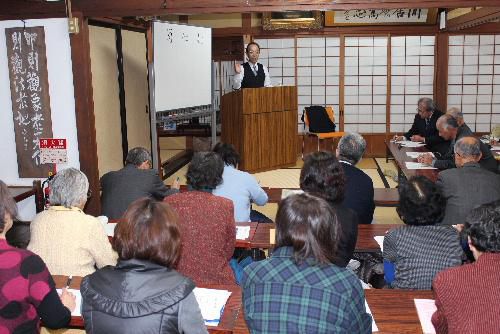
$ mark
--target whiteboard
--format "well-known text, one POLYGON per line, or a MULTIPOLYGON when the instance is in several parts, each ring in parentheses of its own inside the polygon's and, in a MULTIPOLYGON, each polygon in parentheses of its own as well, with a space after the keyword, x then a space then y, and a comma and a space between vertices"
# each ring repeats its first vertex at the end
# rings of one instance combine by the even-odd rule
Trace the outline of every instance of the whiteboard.
POLYGON ((153 39, 154 57, 153 61, 154 79, 154 105, 157 112, 161 111, 208 105, 212 104, 212 63, 211 28, 198 27, 164 22, 153 22, 153 39))

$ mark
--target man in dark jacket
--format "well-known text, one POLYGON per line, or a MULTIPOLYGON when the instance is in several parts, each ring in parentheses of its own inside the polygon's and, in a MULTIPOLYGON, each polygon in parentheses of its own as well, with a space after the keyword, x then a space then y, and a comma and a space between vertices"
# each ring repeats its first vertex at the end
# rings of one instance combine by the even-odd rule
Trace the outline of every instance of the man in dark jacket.
POLYGON ((500 199, 500 176, 481 167, 479 163, 481 157, 480 142, 477 138, 471 137, 464 137, 457 141, 454 148, 456 168, 451 169, 440 172, 437 183, 441 188, 447 200, 445 216, 443 220, 443 224, 463 224, 467 215, 474 207, 500 199))
POLYGON ((142 147, 137 147, 130 150, 127 155, 125 167, 118 171, 112 171, 102 176, 101 181, 101 187, 102 193, 101 197, 102 209, 102 214, 111 219, 120 219, 130 203, 139 198, 144 197, 153 197, 161 201, 166 196, 178 192, 178 184, 174 184, 172 189, 167 188, 160 178, 156 170, 151 169, 151 157, 149 151, 142 147))
MULTIPOLYGON (((431 165, 439 169, 456 168, 454 148, 455 144, 459 139, 473 136, 470 129, 464 124, 460 126, 455 118, 449 114, 441 116, 437 122, 437 128, 438 126, 440 136, 450 141, 450 145, 448 151, 443 155, 437 159, 428 154, 421 155, 418 159, 419 162, 431 165)), ((493 172, 497 172, 497 162, 493 156, 488 146, 480 141, 481 159, 478 161, 481 167, 493 172)))
POLYGON ((429 150, 444 154, 448 148, 448 143, 440 136, 436 126, 437 119, 443 115, 437 108, 432 99, 425 97, 418 99, 417 115, 416 113, 413 124, 409 131, 404 134, 404 136, 395 137, 396 140, 410 140, 416 142, 424 142, 429 150))
POLYGON ((375 207, 374 200, 374 189, 372 180, 369 176, 355 166, 361 159, 364 153, 366 146, 366 142, 362 136, 356 133, 347 133, 340 139, 336 153, 339 160, 343 168, 346 180, 343 205, 357 213, 359 220, 359 224, 370 224, 373 219, 373 215, 375 207))

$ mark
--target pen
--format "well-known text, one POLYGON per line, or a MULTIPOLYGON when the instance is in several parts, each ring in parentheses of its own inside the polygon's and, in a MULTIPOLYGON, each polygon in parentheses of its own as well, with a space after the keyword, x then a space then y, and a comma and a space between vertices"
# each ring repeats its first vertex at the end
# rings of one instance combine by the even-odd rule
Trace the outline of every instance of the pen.
POLYGON ((72 275, 70 275, 67 280, 66 285, 66 289, 69 289, 70 285, 72 281, 72 275))

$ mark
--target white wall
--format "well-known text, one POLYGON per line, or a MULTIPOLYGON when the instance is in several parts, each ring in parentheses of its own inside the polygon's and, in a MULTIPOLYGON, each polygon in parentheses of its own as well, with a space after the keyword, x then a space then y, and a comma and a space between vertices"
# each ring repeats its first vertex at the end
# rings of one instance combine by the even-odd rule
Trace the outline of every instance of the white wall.
MULTIPOLYGON (((68 164, 57 164, 57 171, 69 167, 80 168, 77 135, 73 80, 70 43, 67 25, 67 19, 42 19, 38 20, 25 20, 26 27, 44 26, 48 72, 50 101, 53 137, 58 138, 66 138, 68 149, 68 164)), ((0 154, 2 161, 0 165, 0 179, 9 185, 16 185, 31 186, 34 179, 28 178, 19 178, 12 110, 9 74, 5 34, 5 28, 16 27, 23 27, 23 22, 18 20, 0 21, 0 132, 1 136, 0 143, 0 154)), ((19 204, 20 218, 30 220, 35 211, 33 198, 29 198, 19 204)))

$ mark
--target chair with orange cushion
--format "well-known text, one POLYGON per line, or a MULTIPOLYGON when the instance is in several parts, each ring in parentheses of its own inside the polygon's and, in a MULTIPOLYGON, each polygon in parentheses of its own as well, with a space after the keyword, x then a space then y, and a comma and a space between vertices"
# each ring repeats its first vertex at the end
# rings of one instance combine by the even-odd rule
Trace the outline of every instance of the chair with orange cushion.
POLYGON ((314 151, 327 151, 334 152, 336 147, 336 140, 344 135, 344 132, 339 132, 335 131, 335 118, 334 109, 330 106, 325 106, 322 111, 318 106, 314 106, 310 107, 305 107, 302 118, 308 130, 303 134, 302 157, 314 151), (315 122, 323 122, 323 124, 311 124, 311 121, 307 115, 312 112, 326 112, 328 119, 323 116, 315 117, 315 122), (321 132, 329 128, 334 131, 321 132), (316 108, 313 110, 308 108, 316 108))

